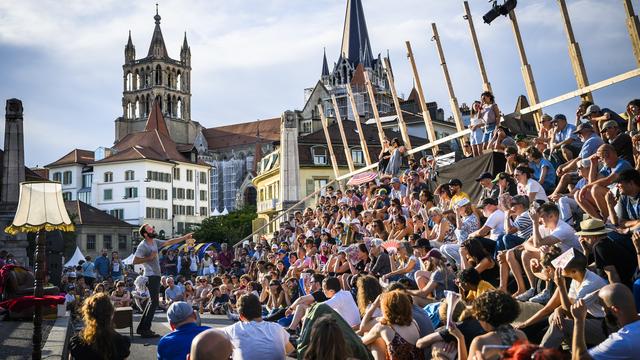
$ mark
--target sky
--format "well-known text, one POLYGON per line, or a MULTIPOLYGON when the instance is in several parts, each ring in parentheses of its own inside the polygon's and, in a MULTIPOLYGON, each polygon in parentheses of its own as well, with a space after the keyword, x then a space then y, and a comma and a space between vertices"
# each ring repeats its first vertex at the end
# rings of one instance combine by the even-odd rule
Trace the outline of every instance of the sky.
MULTIPOLYGON (((122 115, 122 104, 124 48, 130 29, 138 58, 146 56, 154 26, 155 1, 96 1, 2 0, 0 4, 0 99, 20 98, 24 105, 25 161, 28 166, 42 166, 54 161, 75 148, 92 150, 113 144, 116 118, 122 115)), ((321 73, 323 48, 326 48, 330 69, 339 56, 346 0, 188 0, 160 0, 159 5, 162 31, 170 57, 178 59, 185 30, 192 53, 192 118, 207 128, 280 116, 284 111, 303 108, 304 90, 317 82, 321 73)), ((450 116, 449 100, 431 29, 432 21, 437 25, 458 102, 468 104, 479 97, 482 83, 472 46, 461 0, 362 0, 374 56, 389 52, 399 95, 408 95, 414 83, 404 41, 411 41, 427 101, 436 101, 450 116)), ((623 3, 616 0, 567 0, 576 40, 580 44, 589 80, 593 83, 636 68, 626 25, 623 3)), ((521 0, 516 9, 527 56, 532 68, 540 99, 548 99, 576 89, 567 49, 567 42, 557 0, 521 0)), ((505 113, 513 111, 518 94, 526 94, 513 34, 507 17, 499 17, 490 25, 482 23, 482 16, 491 6, 486 0, 469 0, 488 75, 498 104, 505 113)), ((628 100, 639 97, 640 80, 637 78, 594 92, 596 104, 622 113, 628 100)), ((544 109, 549 114, 562 113, 573 114, 579 100, 573 99, 544 109)))

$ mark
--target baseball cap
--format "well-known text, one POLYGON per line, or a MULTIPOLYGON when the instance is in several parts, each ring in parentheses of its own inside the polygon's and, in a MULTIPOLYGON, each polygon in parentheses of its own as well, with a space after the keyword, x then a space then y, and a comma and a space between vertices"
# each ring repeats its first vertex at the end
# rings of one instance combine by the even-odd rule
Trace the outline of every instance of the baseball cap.
POLYGON ((521 141, 526 141, 526 135, 524 134, 519 134, 515 135, 514 139, 516 142, 521 141))
POLYGON ((511 176, 505 172, 502 172, 498 173, 492 182, 495 183, 496 183, 500 180, 505 179, 507 179, 511 176))
POLYGON ((485 172, 482 174, 477 178, 474 180, 478 182, 484 179, 493 179, 493 177, 491 173, 489 172, 485 172))
POLYGON ((552 121, 553 118, 548 114, 543 114, 542 119, 541 117, 541 122, 548 121, 552 121))
POLYGON ((579 134, 581 131, 585 130, 589 130, 593 131, 593 126, 588 122, 584 123, 581 123, 573 133, 575 134, 579 134))
POLYGON ((556 122, 560 120, 568 121, 565 115, 563 114, 556 114, 553 118, 552 122, 556 122))
POLYGON ((400 182, 399 178, 395 177, 391 179, 391 183, 393 184, 394 183, 400 183, 400 182))
POLYGON ((614 120, 609 120, 605 122, 604 122, 601 127, 601 132, 603 132, 610 128, 615 127, 617 128, 618 127, 618 123, 614 120))
POLYGON ((500 125, 496 128, 503 130, 506 136, 511 136, 511 132, 509 128, 504 125, 500 125))
POLYGON ((192 306, 185 302, 181 301, 176 302, 172 303, 167 311, 167 318, 171 324, 176 324, 181 323, 194 313, 192 306))
POLYGON ((462 199, 458 201, 455 205, 457 207, 461 207, 469 204, 470 202, 470 200, 466 198, 462 198, 462 199))
POLYGON ((387 190, 383 188, 382 188, 378 190, 378 195, 387 195, 387 190))
POLYGON ((583 118, 587 118, 592 114, 596 112, 600 112, 601 111, 600 107, 594 104, 595 105, 590 105, 586 110, 583 116, 583 118))
POLYGON ((427 254, 425 257, 427 259, 432 257, 442 260, 443 258, 442 254, 439 250, 435 249, 431 249, 427 254))
POLYGON ((321 228, 317 227, 314 227, 312 230, 312 232, 321 232, 321 228))
POLYGON ((461 180, 457 179, 458 178, 454 178, 449 180, 448 185, 453 185, 462 186, 462 184, 461 180))
POLYGON ((277 251, 277 254, 284 254, 288 253, 283 249, 281 249, 277 251))
POLYGON ((370 244, 373 246, 378 247, 382 245, 383 241, 382 239, 374 238, 376 239, 372 239, 370 244))

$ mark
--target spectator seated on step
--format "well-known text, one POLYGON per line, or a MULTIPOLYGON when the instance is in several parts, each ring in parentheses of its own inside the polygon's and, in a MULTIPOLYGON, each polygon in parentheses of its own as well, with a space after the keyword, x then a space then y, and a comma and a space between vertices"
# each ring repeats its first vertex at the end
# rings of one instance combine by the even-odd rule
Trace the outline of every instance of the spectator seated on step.
POLYGON ((198 334, 211 328, 204 326, 198 326, 197 321, 197 316, 191 305, 182 301, 176 301, 167 309, 167 318, 172 331, 161 338, 157 346, 157 360, 185 359, 190 350, 192 341, 198 334))

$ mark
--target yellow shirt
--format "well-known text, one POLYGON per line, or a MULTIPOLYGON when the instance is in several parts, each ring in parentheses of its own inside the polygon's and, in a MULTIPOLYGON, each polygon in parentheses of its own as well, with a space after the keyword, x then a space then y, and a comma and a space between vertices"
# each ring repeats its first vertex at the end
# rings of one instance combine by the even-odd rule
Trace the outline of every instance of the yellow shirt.
POLYGON ((462 191, 459 192, 453 196, 450 202, 449 208, 452 209, 453 209, 456 204, 461 200, 466 198, 467 200, 471 201, 471 199, 469 195, 462 191))
POLYGON ((471 301, 475 299, 481 295, 486 292, 495 290, 494 286, 487 282, 488 281, 481 280, 476 290, 475 291, 473 290, 469 291, 466 297, 466 301, 471 301))

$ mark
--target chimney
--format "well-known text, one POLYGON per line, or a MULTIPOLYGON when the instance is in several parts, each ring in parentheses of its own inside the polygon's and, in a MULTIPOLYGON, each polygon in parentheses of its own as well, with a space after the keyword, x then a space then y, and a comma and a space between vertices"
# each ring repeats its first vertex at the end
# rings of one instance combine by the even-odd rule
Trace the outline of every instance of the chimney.
POLYGON ((0 194, 0 198, 3 203, 18 203, 20 190, 20 182, 25 181, 24 146, 23 119, 23 109, 21 100, 15 98, 6 100, 6 114, 3 163, 2 182, 2 188, 0 194))

